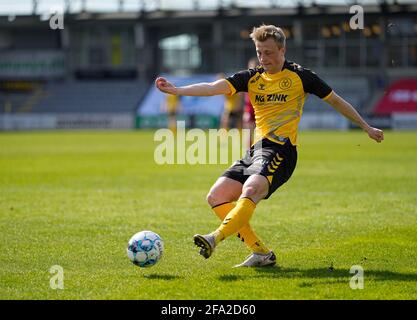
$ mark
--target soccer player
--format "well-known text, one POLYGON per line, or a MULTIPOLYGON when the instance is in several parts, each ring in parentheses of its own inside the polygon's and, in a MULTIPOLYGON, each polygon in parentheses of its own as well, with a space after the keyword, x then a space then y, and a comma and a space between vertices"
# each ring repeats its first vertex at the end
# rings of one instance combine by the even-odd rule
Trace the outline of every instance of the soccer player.
POLYGON ((220 242, 232 235, 237 234, 251 250, 252 254, 236 267, 257 267, 270 266, 276 264, 276 255, 259 238, 254 232, 249 223, 256 206, 261 200, 266 199, 290 178, 295 168, 297 159, 297 131, 304 102, 308 93, 314 94, 325 101, 347 118, 355 123, 367 133, 370 138, 380 143, 383 139, 383 131, 369 126, 353 107, 336 93, 320 78, 313 72, 285 59, 286 47, 286 38, 281 28, 271 25, 263 25, 254 28, 250 36, 254 43, 260 66, 236 73, 232 76, 209 83, 199 83, 187 86, 177 87, 162 77, 156 78, 155 85, 163 92, 174 95, 207 96, 224 94, 232 95, 238 92, 248 92, 255 111, 256 129, 260 135, 243 159, 234 163, 214 184, 208 194, 207 201, 222 222, 216 230, 208 234, 194 236, 194 243, 201 248, 199 253, 208 259, 220 242))
POLYGON ((223 113, 221 119, 221 128, 228 130, 228 129, 232 127, 236 128, 241 129, 241 120, 240 122, 241 114, 240 110, 241 101, 241 97, 237 94, 233 95, 226 95, 225 98, 224 108, 223 113))
MULTIPOLYGON (((231 127, 241 129, 241 120, 240 122, 241 114, 240 110, 241 102, 241 97, 238 93, 234 95, 225 95, 224 100, 223 111, 220 120, 220 128, 227 130, 231 128, 231 127)), ((225 75, 222 73, 220 73, 217 78, 220 79, 224 79, 225 75)))
POLYGON ((178 111, 180 107, 180 96, 178 95, 172 95, 168 94, 165 98, 162 109, 167 113, 168 119, 168 127, 171 131, 175 133, 176 131, 176 122, 178 111))

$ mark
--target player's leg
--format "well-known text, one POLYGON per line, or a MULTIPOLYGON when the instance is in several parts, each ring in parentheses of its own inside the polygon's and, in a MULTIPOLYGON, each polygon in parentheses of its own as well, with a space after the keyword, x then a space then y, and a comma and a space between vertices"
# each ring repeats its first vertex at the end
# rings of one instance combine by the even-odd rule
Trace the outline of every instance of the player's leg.
MULTIPOLYGON (((242 192, 235 207, 231 209, 223 221, 219 228, 209 235, 194 235, 194 241, 197 246, 201 247, 200 254, 206 258, 210 257, 214 249, 218 243, 233 234, 244 231, 248 231, 260 242, 260 241, 250 228, 246 230, 241 229, 248 225, 257 203, 268 194, 269 183, 265 177, 259 175, 256 175, 249 177, 243 186, 242 192)), ((221 197, 217 198, 209 194, 208 199, 211 199, 211 204, 222 204, 221 201, 228 199, 225 197, 221 197), (216 201, 212 200, 215 198, 216 201)), ((250 238, 251 234, 245 234, 246 238, 250 238)), ((216 189, 221 189, 221 183, 216 189)), ((231 180, 233 179, 225 178, 231 180)))
POLYGON ((175 135, 176 133, 177 128, 176 117, 176 113, 174 112, 170 112, 168 116, 168 127, 175 135))
MULTIPOLYGON (((219 178, 210 190, 207 196, 207 200, 216 215, 223 221, 230 211, 235 208, 236 204, 234 203, 242 194, 242 190, 243 186, 242 183, 233 179, 224 176, 219 178)), ((265 246, 263 242, 256 234, 248 223, 239 230, 238 229, 237 235, 247 246, 253 253, 268 253, 270 250, 265 246)))
MULTIPOLYGON (((260 172, 269 182, 269 192, 263 199, 268 199, 272 193, 273 193, 290 178, 295 168, 297 160, 297 154, 296 147, 294 146, 288 141, 285 145, 273 147, 274 154, 273 158, 267 157, 270 159, 265 164, 260 172)), ((234 267, 259 267, 275 265, 276 261, 276 257, 273 251, 268 252, 270 253, 264 254, 253 253, 242 263, 234 267)))
POLYGON ((215 207, 220 205, 224 203, 231 202, 238 200, 242 192, 242 183, 227 177, 223 176, 219 178, 211 188, 207 196, 207 201, 211 207, 215 207))
MULTIPOLYGON (((260 155, 262 147, 262 142, 259 142, 256 147, 254 146, 247 152, 244 158, 234 163, 222 176, 230 179, 226 180, 221 180, 218 182, 234 180, 241 183, 247 189, 244 194, 248 193, 254 195, 253 192, 255 188, 253 185, 255 180, 266 179, 264 178, 251 178, 248 183, 246 183, 251 174, 249 168, 256 166, 259 172, 258 164, 262 162, 253 163, 255 153, 258 160, 262 160, 260 155)), ((226 198, 220 198, 220 196, 214 197, 215 192, 210 192, 208 199, 211 199, 211 204, 216 207, 213 209, 221 219, 234 211, 246 210, 248 206, 248 199, 240 199, 236 205, 226 203, 222 206, 219 206, 226 198)), ((199 252, 207 259, 211 254, 217 242, 226 237, 216 237, 216 242, 214 235, 222 235, 218 232, 214 232, 207 236, 195 235, 194 240, 196 245, 203 249, 199 252)), ((254 248, 263 251, 267 250, 267 249, 256 235, 251 229, 248 223, 246 223, 239 228, 241 229, 247 226, 249 229, 236 230, 240 236, 251 249, 254 248)), ((233 199, 242 197, 242 193, 237 196, 237 194, 233 194, 233 199)), ((223 220, 223 224, 228 224, 229 220, 223 220)), ((216 186, 213 191, 221 189, 216 186)))
POLYGON ((221 119, 221 123, 220 127, 223 129, 224 129, 228 130, 229 128, 230 114, 228 110, 225 110, 222 115, 221 119))
MULTIPOLYGON (((205 236, 197 235, 196 244, 203 248, 204 256, 208 258, 217 244, 230 235, 238 231, 238 229, 247 224, 255 209, 257 203, 264 198, 268 198, 275 190, 289 179, 295 167, 297 155, 296 148, 288 141, 283 145, 274 143, 264 138, 264 140, 252 147, 245 158, 239 161, 226 172, 225 175, 237 180, 242 180, 242 168, 248 169, 243 171, 252 172, 250 179, 244 180, 244 185, 242 189, 242 194, 235 208, 230 211, 221 225, 217 230, 210 234, 205 236)), ((275 264, 275 256, 271 250, 268 255, 260 256, 255 254, 242 264, 248 266, 264 266, 270 264, 275 264)))
POLYGON ((237 233, 241 228, 248 224, 251 217, 256 207, 256 204, 264 198, 268 194, 269 188, 269 183, 266 177, 259 175, 251 175, 243 185, 242 192, 236 205, 228 214, 221 225, 214 233, 216 241, 216 244, 233 234, 237 233))
MULTIPOLYGON (((248 223, 255 209, 256 204, 260 202, 269 192, 269 182, 266 177, 259 175, 252 175, 245 184, 240 198, 236 207, 241 206, 240 210, 232 210, 224 220, 227 223, 222 225, 215 231, 215 238, 217 231, 219 239, 224 239, 230 235, 235 233, 242 223, 248 223)), ((276 264, 276 257, 273 251, 267 248, 261 241, 257 248, 253 248, 252 252, 243 263, 237 265, 234 267, 259 267, 272 266, 276 264)))

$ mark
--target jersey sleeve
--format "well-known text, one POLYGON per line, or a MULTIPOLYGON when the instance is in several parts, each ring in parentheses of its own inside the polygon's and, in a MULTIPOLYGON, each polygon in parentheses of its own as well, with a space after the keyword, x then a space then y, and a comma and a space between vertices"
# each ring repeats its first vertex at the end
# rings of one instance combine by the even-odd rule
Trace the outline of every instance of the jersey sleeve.
POLYGON ((231 76, 226 78, 232 90, 232 94, 239 92, 247 92, 248 90, 248 83, 251 78, 255 73, 256 75, 256 70, 252 69, 247 70, 241 71, 231 76))
POLYGON ((333 90, 332 89, 326 82, 319 77, 318 77, 316 73, 308 69, 303 69, 303 71, 299 73, 303 83, 305 93, 310 93, 315 95, 322 99, 326 100, 329 97, 333 90))

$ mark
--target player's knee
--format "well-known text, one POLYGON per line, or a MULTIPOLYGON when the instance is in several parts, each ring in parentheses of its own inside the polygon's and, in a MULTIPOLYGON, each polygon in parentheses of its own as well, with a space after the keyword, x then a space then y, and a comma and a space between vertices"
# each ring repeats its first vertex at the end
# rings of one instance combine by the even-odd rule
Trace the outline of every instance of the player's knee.
POLYGON ((263 198, 267 193, 269 191, 262 186, 257 184, 249 184, 243 188, 242 196, 251 198, 252 199, 263 198))
POLYGON ((249 197, 257 195, 259 191, 259 188, 255 185, 247 185, 249 186, 245 186, 243 189, 242 195, 246 197, 249 197))
POLYGON ((211 207, 212 207, 218 204, 220 200, 216 193, 216 192, 211 191, 207 194, 206 199, 206 200, 211 207))

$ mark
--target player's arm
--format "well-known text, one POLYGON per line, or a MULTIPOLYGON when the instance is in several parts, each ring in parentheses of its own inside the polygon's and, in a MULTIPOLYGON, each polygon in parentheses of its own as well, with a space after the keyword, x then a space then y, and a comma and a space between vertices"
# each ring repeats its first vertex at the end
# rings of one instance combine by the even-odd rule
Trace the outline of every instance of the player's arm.
POLYGON ((379 143, 384 139, 383 131, 379 129, 371 127, 359 114, 351 104, 346 101, 334 92, 325 100, 328 103, 340 113, 363 129, 364 131, 368 133, 369 137, 379 143))
POLYGON ((170 94, 188 96, 207 96, 222 95, 227 95, 231 94, 231 90, 229 85, 225 79, 221 79, 213 82, 207 83, 199 83, 186 86, 176 87, 166 79, 162 77, 158 77, 155 81, 155 86, 161 91, 165 93, 170 94))

